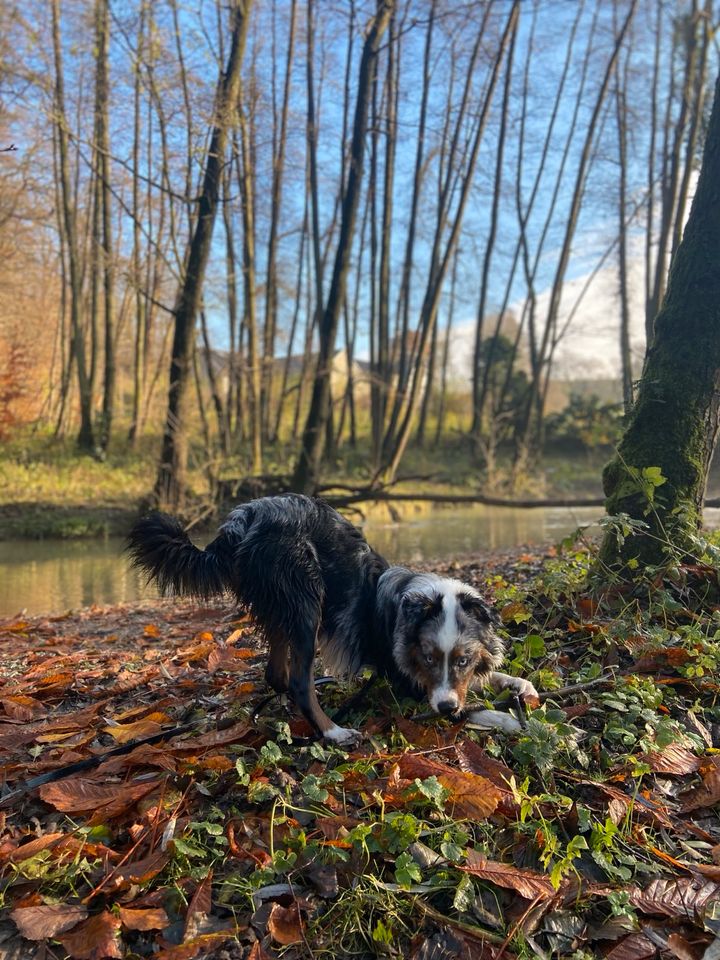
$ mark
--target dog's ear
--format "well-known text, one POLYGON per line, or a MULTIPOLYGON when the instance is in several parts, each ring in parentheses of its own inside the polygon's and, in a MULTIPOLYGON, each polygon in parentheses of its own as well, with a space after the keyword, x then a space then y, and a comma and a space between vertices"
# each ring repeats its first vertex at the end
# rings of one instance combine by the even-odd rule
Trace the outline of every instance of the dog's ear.
POLYGON ((401 607, 406 620, 410 623, 417 626, 426 621, 439 614, 442 608, 442 595, 437 595, 429 596, 424 594, 411 592, 404 595, 401 602, 401 607))
POLYGON ((497 613, 481 598, 475 595, 467 593, 460 593, 458 596, 458 602, 465 613, 469 616, 484 624, 488 624, 496 626, 500 625, 501 621, 497 613))

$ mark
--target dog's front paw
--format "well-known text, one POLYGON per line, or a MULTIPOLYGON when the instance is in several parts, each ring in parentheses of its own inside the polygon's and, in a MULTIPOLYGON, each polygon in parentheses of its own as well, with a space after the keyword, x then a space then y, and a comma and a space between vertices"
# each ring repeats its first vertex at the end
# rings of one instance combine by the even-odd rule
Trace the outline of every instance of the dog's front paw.
POLYGON ((466 716, 466 722, 472 726, 485 731, 499 731, 509 734, 517 734, 522 732, 522 727, 519 721, 508 713, 489 709, 469 711, 466 716))
POLYGON ((518 695, 524 702, 532 707, 539 706, 540 701, 538 692, 532 683, 524 678, 511 676, 500 673, 494 673, 491 678, 492 685, 497 690, 509 689, 518 695))
POLYGON ((362 733, 352 728, 344 728, 337 725, 334 725, 323 733, 323 738, 345 748, 354 748, 362 739, 362 733))

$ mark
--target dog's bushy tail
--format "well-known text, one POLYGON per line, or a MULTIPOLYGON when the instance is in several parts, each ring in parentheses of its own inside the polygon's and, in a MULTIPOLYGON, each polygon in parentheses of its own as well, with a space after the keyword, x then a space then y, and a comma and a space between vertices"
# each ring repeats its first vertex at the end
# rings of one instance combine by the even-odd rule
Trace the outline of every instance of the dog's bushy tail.
POLYGON ((128 535, 126 549, 133 565, 146 573, 150 582, 154 582, 162 594, 173 593, 183 596, 194 596, 205 598, 224 592, 226 588, 222 567, 222 559, 212 551, 205 551, 193 544, 179 520, 156 511, 137 521, 128 535))

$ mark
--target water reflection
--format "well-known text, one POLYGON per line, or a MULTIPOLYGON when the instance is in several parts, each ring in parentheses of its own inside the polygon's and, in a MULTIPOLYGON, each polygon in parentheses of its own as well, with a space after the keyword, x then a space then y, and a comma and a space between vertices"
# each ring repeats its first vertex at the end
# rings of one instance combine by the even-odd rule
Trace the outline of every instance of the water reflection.
MULTIPOLYGON (((156 596, 155 590, 145 587, 142 576, 129 569, 122 552, 123 542, 118 537, 105 540, 78 541, 0 541, 0 617, 12 616, 23 610, 30 614, 52 614, 92 604, 107 604, 156 596)), ((370 520, 365 525, 365 533, 373 547, 393 562, 413 564, 426 559, 447 559, 524 544, 557 542, 580 525, 591 523, 602 514, 596 508, 527 510, 477 507, 458 509, 438 509, 392 523, 370 520)), ((720 509, 705 511, 706 522, 711 528, 720 525, 720 509)))

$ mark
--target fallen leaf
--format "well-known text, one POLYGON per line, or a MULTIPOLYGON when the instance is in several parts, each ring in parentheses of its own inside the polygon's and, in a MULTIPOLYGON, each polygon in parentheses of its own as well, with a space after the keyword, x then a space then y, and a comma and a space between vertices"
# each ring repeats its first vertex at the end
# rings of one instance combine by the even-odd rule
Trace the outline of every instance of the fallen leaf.
POLYGON ((286 908, 275 902, 272 906, 268 920, 268 930, 275 942, 285 946, 303 941, 303 924, 298 905, 294 903, 286 908))
POLYGON ((1 624, 0 625, 0 632, 17 633, 25 633, 31 625, 29 621, 23 620, 15 620, 13 621, 7 621, 1 624))
POLYGON ((188 941, 197 936, 202 919, 210 914, 212 907, 212 870, 210 870, 206 877, 199 883, 190 901, 186 915, 183 941, 188 941))
POLYGON ((106 910, 89 918, 59 939, 64 948, 73 960, 106 960, 106 958, 119 958, 123 957, 123 951, 119 942, 120 918, 106 910))
POLYGON ((270 956, 263 948, 260 941, 256 940, 253 945, 247 957, 247 960, 271 960, 270 956))
POLYGON ((249 652, 251 656, 257 655, 250 651, 243 649, 236 649, 232 647, 218 646, 209 654, 207 668, 210 674, 214 673, 221 668, 228 670, 247 670, 248 668, 244 661, 249 658, 245 655, 249 652))
POLYGON ((501 798, 499 790, 487 779, 472 773, 467 773, 426 757, 412 754, 405 754, 398 761, 399 772, 402 777, 409 780, 419 779, 423 780, 433 776, 450 792, 448 803, 455 814, 474 819, 485 819, 495 811, 501 798))
POLYGON ((45 715, 47 711, 46 707, 40 701, 28 696, 22 695, 17 695, 5 698, 1 701, 6 714, 10 718, 22 722, 26 722, 40 717, 45 715))
POLYGON ((657 948, 643 933, 633 933, 621 940, 610 952, 605 955, 605 960, 644 960, 648 958, 657 956, 657 948))
POLYGON ((163 929, 168 926, 170 922, 166 911, 161 907, 147 909, 134 909, 130 907, 119 907, 119 915, 123 925, 127 930, 144 931, 158 929, 163 929))
POLYGON ((703 774, 703 780, 701 784, 680 797, 682 803, 681 811, 686 812, 711 807, 720 802, 720 764, 713 763, 703 774))
POLYGON ((514 601, 505 605, 500 612, 500 617, 504 623, 514 622, 519 624, 528 620, 531 618, 531 613, 523 603, 518 601, 514 601))
POLYGON ((67 778, 61 781, 42 785, 39 792, 42 799, 61 811, 70 813, 91 811, 104 813, 108 816, 114 816, 130 807, 138 800, 157 788, 160 781, 156 779, 133 784, 125 783, 103 784, 96 781, 77 778, 67 778))
POLYGON ((152 955, 152 960, 192 960, 199 956, 207 956, 209 952, 236 936, 243 928, 232 927, 225 930, 217 931, 201 935, 186 943, 170 947, 152 955))
POLYGON ((118 743, 123 744, 127 743, 133 740, 154 736, 162 731, 162 725, 157 722, 146 718, 137 721, 125 724, 115 724, 104 728, 104 732, 110 734, 118 743))
POLYGON ((395 726, 411 746, 427 749, 437 748, 444 745, 444 738, 437 727, 429 725, 424 725, 402 717, 398 717, 395 721, 395 726))
POLYGON ((647 763, 654 772, 672 775, 681 775, 695 772, 700 768, 701 759, 685 747, 675 744, 671 744, 662 750, 650 752, 641 758, 647 763))
POLYGON ((146 637, 155 638, 160 637, 160 629, 154 624, 149 624, 144 627, 143 632, 146 637))
POLYGON ((698 960, 698 955, 687 940, 679 934, 674 932, 669 935, 667 939, 667 946, 671 953, 680 960, 698 960))
POLYGON ((29 858, 41 851, 56 844, 65 835, 59 831, 54 833, 50 833, 34 839, 8 850, 4 850, 0 857, 0 862, 4 862, 17 863, 29 858))
POLYGON ((547 876, 530 870, 517 868, 511 865, 488 860, 485 856, 470 847, 467 852, 467 857, 465 865, 458 865, 458 869, 463 870, 497 885, 515 891, 525 899, 546 899, 556 896, 557 892, 547 876))
POLYGON ((110 885, 115 886, 120 886, 126 883, 144 884, 154 877, 163 869, 170 859, 171 855, 169 851, 158 850, 140 860, 124 864, 112 871, 110 885))
POLYGON ((57 935, 68 930, 87 917, 88 912, 86 906, 61 903, 62 904, 32 906, 15 909, 9 914, 22 936, 30 940, 56 939, 57 935))
POLYGON ((120 756, 110 758, 98 767, 98 773, 105 775, 111 774, 134 767, 149 766, 167 770, 174 773, 178 767, 174 758, 163 748, 147 744, 140 744, 128 753, 120 756))
POLYGON ((688 877, 683 876, 675 878, 658 878, 651 881, 644 889, 634 888, 629 893, 630 902, 640 911, 653 915, 662 915, 675 918, 683 917, 693 921, 707 903, 720 897, 720 884, 697 877, 688 877))
POLYGON ((213 731, 195 738, 180 739, 176 738, 171 741, 172 750, 196 750, 200 748, 211 747, 230 744, 243 740, 252 729, 248 722, 239 722, 224 730, 213 731))

